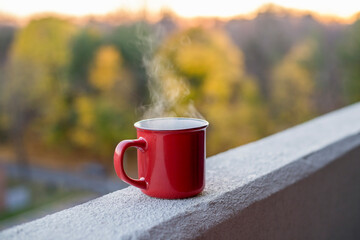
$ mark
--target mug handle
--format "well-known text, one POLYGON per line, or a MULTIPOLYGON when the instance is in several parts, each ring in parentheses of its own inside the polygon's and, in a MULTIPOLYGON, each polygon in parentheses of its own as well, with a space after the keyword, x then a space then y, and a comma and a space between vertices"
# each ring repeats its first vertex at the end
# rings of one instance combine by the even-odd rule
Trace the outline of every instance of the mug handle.
POLYGON ((141 151, 146 151, 147 147, 147 143, 145 139, 141 137, 139 139, 131 140, 124 140, 119 143, 116 148, 114 154, 114 166, 117 176, 125 182, 141 189, 147 189, 148 184, 143 177, 139 179, 133 179, 128 176, 125 172, 124 170, 123 163, 124 154, 127 148, 131 147, 135 147, 141 151))

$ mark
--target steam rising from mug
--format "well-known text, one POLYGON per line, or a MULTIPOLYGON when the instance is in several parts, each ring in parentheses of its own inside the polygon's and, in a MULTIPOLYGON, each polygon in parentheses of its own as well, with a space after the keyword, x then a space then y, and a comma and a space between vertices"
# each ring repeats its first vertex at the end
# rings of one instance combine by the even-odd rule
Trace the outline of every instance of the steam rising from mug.
MULTIPOLYGON (((179 116, 205 119, 199 112, 192 101, 188 99, 190 93, 190 89, 185 78, 177 76, 174 72, 174 67, 171 62, 160 54, 156 54, 150 58, 151 53, 145 55, 143 58, 144 65, 146 69, 148 77, 148 88, 150 94, 151 104, 145 107, 143 118, 166 117, 174 117, 179 116)), ((154 49, 154 44, 162 41, 158 40, 164 35, 162 27, 158 27, 155 32, 155 34, 149 37, 139 37, 149 45, 151 50, 154 49)), ((188 38, 187 41, 182 41, 183 45, 192 43, 188 38)))

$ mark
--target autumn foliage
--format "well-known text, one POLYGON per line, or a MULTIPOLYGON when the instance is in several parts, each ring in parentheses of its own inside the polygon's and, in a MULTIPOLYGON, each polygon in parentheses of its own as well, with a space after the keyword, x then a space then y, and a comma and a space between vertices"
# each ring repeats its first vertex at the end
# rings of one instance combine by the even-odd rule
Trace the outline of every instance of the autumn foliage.
POLYGON ((211 155, 255 140, 310 119, 318 115, 360 99, 360 25, 358 20, 349 27, 338 30, 336 38, 326 35, 334 29, 308 18, 293 20, 269 11, 248 22, 234 21, 222 26, 202 26, 180 27, 167 16, 163 23, 165 27, 159 35, 160 25, 141 22, 104 26, 95 22, 80 26, 68 20, 52 17, 36 19, 15 30, 6 48, 2 46, 6 39, 0 43, 0 49, 8 49, 0 59, 0 141, 9 147, 13 146, 19 158, 24 158, 28 153, 53 152, 65 158, 80 156, 84 159, 96 159, 111 168, 113 149, 117 142, 126 138, 135 138, 134 121, 149 117, 175 116, 202 117, 209 121, 207 153, 211 155), (288 25, 299 29, 293 31, 288 25))

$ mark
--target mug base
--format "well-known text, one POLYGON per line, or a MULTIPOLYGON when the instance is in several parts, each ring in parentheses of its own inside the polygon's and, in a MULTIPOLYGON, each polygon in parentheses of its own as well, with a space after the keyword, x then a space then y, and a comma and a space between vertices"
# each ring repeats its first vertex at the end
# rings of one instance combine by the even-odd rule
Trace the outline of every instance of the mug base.
POLYGON ((203 190, 203 187, 202 189, 189 192, 185 192, 169 193, 158 193, 150 192, 146 190, 141 190, 142 192, 148 196, 155 198, 164 199, 182 199, 194 197, 200 194, 203 190))

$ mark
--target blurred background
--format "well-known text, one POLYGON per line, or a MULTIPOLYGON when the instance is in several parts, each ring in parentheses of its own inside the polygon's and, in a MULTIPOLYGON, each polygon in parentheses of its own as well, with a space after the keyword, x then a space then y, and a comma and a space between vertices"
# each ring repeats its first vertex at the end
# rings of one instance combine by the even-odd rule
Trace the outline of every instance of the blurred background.
MULTIPOLYGON (((212 155, 261 138, 360 100, 360 13, 360 3, 350 2, 318 4, 313 1, 289 4, 285 1, 241 3, 235 4, 225 0, 212 3, 208 1, 124 1, 104 0, 99 3, 82 3, 74 1, 31 1, 14 0, 0 2, 0 230, 80 203, 127 186, 115 177, 112 162, 113 150, 120 140, 137 137, 133 122, 150 117, 177 116, 204 118, 210 122, 207 139, 207 156, 212 155)), ((126 169, 130 176, 136 177, 136 151, 128 150, 126 157, 126 169)))

